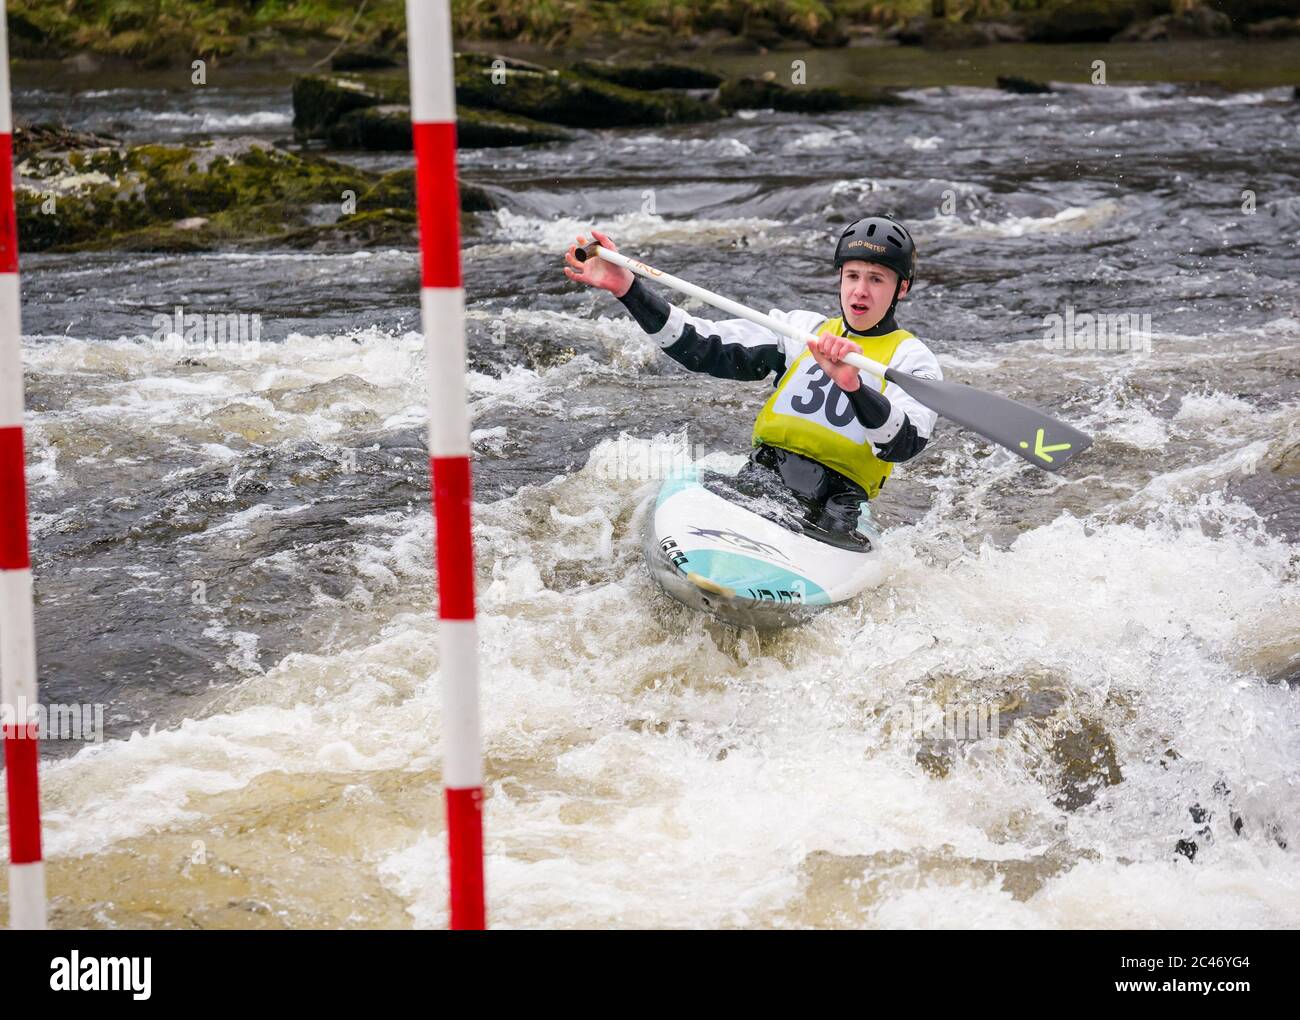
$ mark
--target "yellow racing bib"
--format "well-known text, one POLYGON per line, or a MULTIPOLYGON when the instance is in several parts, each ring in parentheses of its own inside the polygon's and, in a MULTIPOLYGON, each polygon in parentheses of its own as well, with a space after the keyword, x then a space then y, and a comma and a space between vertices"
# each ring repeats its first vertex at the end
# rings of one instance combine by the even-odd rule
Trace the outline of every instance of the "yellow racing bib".
MULTIPOLYGON (((804 455, 842 474, 861 486, 873 500, 894 466, 877 458, 866 435, 866 428, 857 418, 847 394, 832 382, 806 348, 787 369, 756 418, 751 444, 766 444, 804 455)), ((841 316, 828 320, 812 332, 818 334, 829 331, 852 340, 866 357, 888 366, 899 344, 914 335, 904 329, 868 338, 849 334, 841 316)))

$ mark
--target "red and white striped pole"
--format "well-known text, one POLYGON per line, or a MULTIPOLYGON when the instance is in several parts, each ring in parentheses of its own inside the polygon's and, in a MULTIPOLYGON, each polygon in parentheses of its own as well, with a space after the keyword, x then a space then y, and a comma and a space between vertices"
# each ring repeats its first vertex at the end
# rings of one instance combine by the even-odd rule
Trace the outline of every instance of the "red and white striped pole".
POLYGON ((31 572, 28 547, 23 420, 23 382, 16 218, 13 196, 13 152, 6 5, 0 0, 0 705, 4 712, 3 738, 10 842, 9 897, 10 925, 17 930, 46 928, 45 882, 42 858, 38 778, 38 726, 30 719, 37 703, 36 663, 31 572))
POLYGON ((461 278, 453 53, 449 0, 406 0, 407 28, 421 260, 421 302, 428 384, 429 440, 439 593, 441 680, 443 695, 444 774, 450 862, 450 928, 479 930, 485 927, 481 806, 483 773, 478 704, 478 645, 475 619, 474 564, 471 531, 471 490, 469 423, 465 376, 464 296, 461 278))

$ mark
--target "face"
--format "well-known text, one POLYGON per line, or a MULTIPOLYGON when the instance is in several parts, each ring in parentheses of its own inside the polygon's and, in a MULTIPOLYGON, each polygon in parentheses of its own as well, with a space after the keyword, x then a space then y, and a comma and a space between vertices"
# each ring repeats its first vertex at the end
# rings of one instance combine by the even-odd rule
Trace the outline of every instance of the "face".
MULTIPOLYGON (((865 332, 878 324, 887 312, 892 301, 898 274, 890 268, 858 260, 851 260, 844 263, 841 269, 840 286, 840 298, 848 326, 858 332, 865 332)), ((904 281, 899 294, 900 298, 908 292, 909 285, 904 281)))

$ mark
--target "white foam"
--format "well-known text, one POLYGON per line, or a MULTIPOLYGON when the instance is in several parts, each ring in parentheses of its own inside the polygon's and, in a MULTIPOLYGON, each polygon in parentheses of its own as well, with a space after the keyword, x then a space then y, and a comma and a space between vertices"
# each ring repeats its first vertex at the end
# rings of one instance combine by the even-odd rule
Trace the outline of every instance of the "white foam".
POLYGON ((782 221, 751 217, 724 219, 692 218, 677 220, 654 214, 638 212, 593 218, 543 218, 518 214, 503 208, 493 213, 499 224, 499 235, 513 239, 506 244, 494 243, 473 245, 466 251, 469 258, 494 258, 526 249, 530 250, 540 248, 551 253, 562 252, 579 234, 591 238, 590 230, 594 227, 609 235, 617 245, 631 249, 640 245, 689 241, 702 244, 712 237, 733 236, 738 232, 761 232, 784 225, 782 221))
POLYGON ((1115 217, 1121 210, 1120 202, 1106 200, 1090 206, 1070 206, 1047 216, 1010 216, 1000 220, 988 220, 978 217, 969 222, 954 216, 939 215, 928 221, 935 235, 954 237, 972 237, 985 236, 1014 238, 1034 234, 1049 234, 1081 232, 1094 229, 1115 217))
MULTIPOLYGON (((655 484, 604 478, 614 444, 602 444, 582 471, 476 509, 484 739, 488 755, 487 849, 492 918, 500 926, 674 926, 798 924, 820 895, 839 906, 815 923, 1006 927, 1122 925, 1194 926, 1210 914, 1226 925, 1274 925, 1295 910, 1296 875, 1266 837, 1266 824, 1300 827, 1291 734, 1300 730, 1300 710, 1284 689, 1260 684, 1235 665, 1242 650, 1288 639, 1300 597, 1289 548, 1221 497, 1128 520, 1061 516, 998 547, 950 550, 942 512, 888 533, 890 571, 884 587, 782 639, 725 631, 656 595, 642 567, 636 521, 655 484), (1101 790, 1096 806, 1063 812, 1037 775, 1052 764, 1027 726, 956 761, 941 781, 918 766, 914 739, 884 726, 885 714, 917 693, 931 700, 942 676, 956 698, 987 699, 1043 681, 1061 692, 1060 726, 1092 718, 1112 739, 1125 782, 1101 790), (1246 834, 1199 856, 1193 878, 1210 905, 1186 907, 1188 867, 1170 858, 1186 809, 1224 774, 1251 820, 1246 834), (859 903, 818 876, 815 851, 841 859, 894 860, 871 871, 886 893, 859 903), (1052 844, 1062 857, 1029 899, 1015 899, 1002 878, 980 878, 970 861, 1034 861, 1052 844), (1166 769, 1155 763, 1170 745, 1182 756, 1166 769)), ((397 769, 418 776, 438 768, 437 642, 426 580, 394 581, 401 557, 428 557, 430 524, 425 510, 384 519, 406 546, 400 556, 378 541, 359 554, 376 593, 414 593, 418 606, 368 601, 370 638, 340 654, 295 655, 245 684, 211 717, 90 750, 45 770, 49 855, 83 854, 152 832, 214 826, 256 794, 254 780, 268 772, 337 777, 383 804, 403 790, 376 778, 397 769)), ((404 901, 415 926, 446 923, 443 833, 422 823, 396 829, 373 864, 376 879, 404 901)))

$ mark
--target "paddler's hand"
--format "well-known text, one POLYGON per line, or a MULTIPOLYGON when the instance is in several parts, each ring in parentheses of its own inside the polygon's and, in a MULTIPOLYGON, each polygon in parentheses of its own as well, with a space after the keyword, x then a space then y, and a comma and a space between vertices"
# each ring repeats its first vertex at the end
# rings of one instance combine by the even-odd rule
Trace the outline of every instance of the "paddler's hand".
POLYGON ((861 352, 857 345, 847 339, 827 331, 807 345, 817 363, 825 374, 844 392, 852 392, 859 388, 861 381, 858 368, 841 360, 846 354, 861 352))
MULTIPOLYGON (((576 248, 584 246, 589 242, 581 234, 576 237, 576 245, 571 245, 566 253, 564 273, 572 280, 609 291, 616 297, 623 297, 633 284, 635 278, 633 272, 599 258, 589 258, 584 263, 577 260, 575 254, 576 248)), ((592 229, 593 239, 612 252, 618 250, 607 235, 592 229)))

